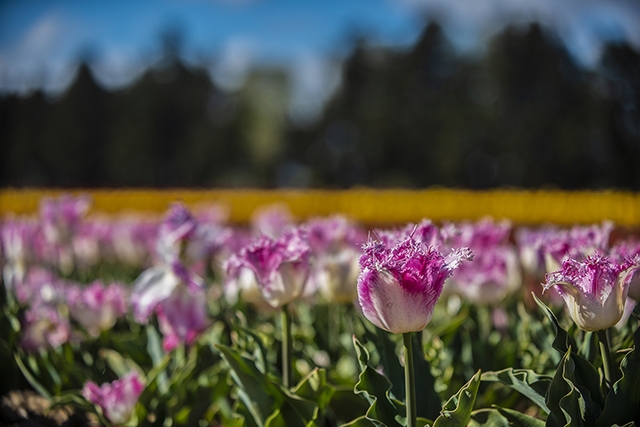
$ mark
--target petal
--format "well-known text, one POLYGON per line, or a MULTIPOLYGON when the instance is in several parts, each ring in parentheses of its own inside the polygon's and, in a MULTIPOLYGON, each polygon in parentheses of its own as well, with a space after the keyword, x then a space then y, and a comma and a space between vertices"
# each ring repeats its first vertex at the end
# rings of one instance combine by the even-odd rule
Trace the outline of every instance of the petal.
POLYGON ((364 274, 358 288, 359 300, 365 316, 377 326, 393 333, 400 333, 420 331, 426 326, 431 319, 436 298, 428 294, 408 292, 396 281, 392 275, 384 271, 370 272, 364 274))
POLYGON ((178 278, 164 267, 160 266, 156 266, 144 271, 138 278, 134 284, 134 289, 131 297, 136 319, 140 322, 145 322, 157 304, 169 297, 179 283, 178 278))

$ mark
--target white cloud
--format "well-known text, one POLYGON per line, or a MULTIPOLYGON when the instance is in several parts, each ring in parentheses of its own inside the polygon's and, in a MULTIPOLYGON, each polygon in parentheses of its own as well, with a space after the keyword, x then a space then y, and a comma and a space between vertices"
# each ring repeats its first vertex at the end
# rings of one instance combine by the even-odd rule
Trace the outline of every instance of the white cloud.
POLYGON ((36 87, 45 87, 55 92, 68 83, 69 65, 60 48, 61 42, 69 28, 54 11, 45 14, 24 30, 15 43, 6 47, 0 51, 0 86, 4 89, 13 90, 24 93, 36 87))
POLYGON ((340 83, 341 73, 339 62, 322 56, 309 52, 299 55, 293 63, 290 71, 291 87, 290 116, 296 122, 303 124, 317 118, 326 102, 334 93, 340 83))
POLYGON ((60 21, 55 14, 50 14, 44 16, 38 21, 33 24, 27 31, 19 45, 20 50, 25 54, 30 55, 36 55, 44 53, 52 48, 55 44, 57 39, 63 31, 60 21))
POLYGON ((640 48, 640 4, 634 0, 498 0, 488 1, 466 0, 395 0, 398 5, 422 12, 443 22, 448 28, 447 33, 458 47, 463 48, 476 49, 479 42, 501 30, 508 23, 538 21, 554 29, 565 42, 572 53, 586 65, 593 65, 597 61, 603 42, 609 38, 623 37, 636 47, 640 48))
POLYGON ((255 52, 255 45, 250 39, 243 37, 233 37, 227 41, 223 48, 220 56, 213 69, 213 76, 216 82, 224 88, 228 90, 233 90, 241 87, 253 63, 255 52))

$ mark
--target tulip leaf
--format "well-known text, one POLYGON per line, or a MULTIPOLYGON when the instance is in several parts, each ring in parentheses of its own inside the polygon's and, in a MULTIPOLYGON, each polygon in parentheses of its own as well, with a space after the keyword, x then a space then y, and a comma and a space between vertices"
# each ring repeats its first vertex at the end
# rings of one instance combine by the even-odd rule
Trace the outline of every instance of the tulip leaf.
POLYGON ((602 411, 600 407, 591 400, 589 391, 582 387, 576 385, 576 379, 579 373, 576 368, 575 359, 570 346, 565 354, 554 376, 546 397, 546 403, 550 410, 549 416, 547 422, 547 426, 588 425, 594 425, 595 421, 602 411))
POLYGON ((478 371, 466 384, 462 386, 460 390, 446 402, 439 416, 434 422, 433 427, 464 427, 469 423, 477 395, 481 377, 481 371, 478 371))
POLYGON ((339 421, 354 420, 354 418, 366 413, 370 405, 361 394, 355 394, 353 388, 337 388, 333 394, 330 404, 331 410, 332 412, 339 421))
POLYGON ((369 409, 366 414, 366 418, 377 426, 400 427, 401 425, 396 418, 400 413, 396 405, 391 399, 389 395, 392 386, 389 380, 369 365, 369 354, 364 346, 354 336, 353 340, 361 370, 359 380, 355 386, 354 391, 357 394, 361 394, 366 398, 370 405, 369 409))
POLYGON ((534 294, 532 293, 534 299, 538 306, 539 306, 550 321, 554 329, 556 335, 552 345, 554 349, 564 354, 572 344, 575 348, 575 344, 567 332, 560 326, 556 316, 551 309, 534 294))
POLYGON ((371 427, 372 423, 366 416, 361 416, 347 423, 341 425, 340 427, 371 427))
POLYGON ((24 364, 21 359, 19 355, 14 355, 16 363, 20 369, 22 373, 31 386, 42 396, 50 399, 51 395, 46 389, 34 376, 31 372, 24 364))
POLYGON ((532 370, 507 368, 499 371, 490 372, 486 372, 482 374, 481 380, 487 382, 499 382, 508 385, 509 387, 527 397, 547 413, 549 413, 549 409, 545 403, 545 396, 552 379, 551 377, 536 374, 532 370))
POLYGON ((545 427, 545 421, 535 418, 512 409, 504 408, 494 405, 494 408, 503 416, 509 421, 509 425, 516 427, 545 427))
POLYGON ((302 379, 298 385, 294 388, 293 393, 298 396, 316 403, 320 411, 324 411, 327 406, 328 406, 335 391, 333 387, 326 382, 326 371, 323 369, 316 368, 302 379))
POLYGON ((508 420, 495 409, 481 409, 472 412, 468 427, 508 427, 511 425, 508 420))
POLYGON ((235 350, 221 344, 216 344, 222 355, 229 365, 233 379, 240 389, 239 393, 241 400, 245 403, 246 408, 257 424, 261 426, 268 415, 272 413, 276 403, 273 397, 276 393, 273 389, 275 386, 269 382, 264 374, 260 372, 253 361, 235 350))
MULTIPOLYGON (((541 301, 534 295, 536 302, 546 315, 553 325, 556 335, 552 345, 555 349, 564 354, 569 353, 574 365, 571 369, 575 371, 575 379, 572 383, 580 389, 581 394, 585 397, 587 403, 595 403, 600 411, 604 404, 604 398, 600 386, 600 377, 597 371, 590 362, 583 357, 571 350, 572 345, 575 349, 575 345, 567 332, 561 328, 557 319, 553 312, 541 301)), ((591 408, 592 412, 598 412, 595 407, 591 408)))
POLYGON ((596 424, 597 427, 602 427, 618 423, 624 423, 630 420, 636 420, 640 419, 640 354, 637 352, 640 345, 640 328, 638 328, 634 335, 634 349, 625 356, 621 364, 622 378, 615 383, 607 396, 603 412, 596 424))
MULTIPOLYGON (((155 366, 161 364, 165 353, 162 350, 160 336, 154 326, 150 324, 147 327, 147 349, 154 365, 155 366)), ((167 378, 166 372, 163 370, 158 373, 157 381, 159 390, 164 394, 168 391, 167 378)))
POLYGON ((135 371, 139 373, 143 372, 141 368, 134 362, 128 359, 126 359, 119 353, 113 350, 105 348, 101 348, 98 353, 101 358, 106 360, 107 363, 111 369, 118 377, 122 377, 131 371, 135 371))
POLYGON ((405 397, 404 380, 404 369, 398 358, 397 349, 397 344, 391 338, 391 334, 379 328, 375 327, 373 332, 370 330, 371 326, 370 322, 366 322, 365 327, 365 335, 367 339, 375 344, 375 347, 380 358, 380 363, 384 369, 384 375, 388 378, 391 383, 392 387, 390 391, 391 395, 400 401, 404 401, 405 397))
POLYGON ((435 380, 431 372, 431 368, 430 364, 425 357, 421 340, 422 332, 412 334, 412 338, 413 342, 412 346, 414 366, 414 375, 417 380, 415 385, 417 408, 417 416, 429 419, 434 419, 438 417, 442 403, 439 395, 435 389, 435 380))
POLYGON ((233 323, 234 330, 238 332, 244 338, 249 337, 256 345, 256 349, 254 353, 256 360, 256 366, 261 372, 266 373, 268 368, 267 359, 267 351, 264 345, 262 338, 255 332, 251 329, 244 326, 238 322, 233 323))
POLYGON ((285 394, 283 403, 269 416, 265 422, 265 427, 297 427, 295 426, 304 427, 311 423, 312 425, 319 413, 317 405, 310 401, 302 399, 292 395, 285 394))

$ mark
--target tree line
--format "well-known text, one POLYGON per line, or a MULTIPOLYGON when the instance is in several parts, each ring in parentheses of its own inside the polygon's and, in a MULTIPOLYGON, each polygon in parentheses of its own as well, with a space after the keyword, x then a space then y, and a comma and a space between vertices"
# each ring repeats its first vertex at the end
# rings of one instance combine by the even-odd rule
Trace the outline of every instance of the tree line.
POLYGON ((55 100, 39 90, 23 97, 13 94, 0 96, 0 139, 2 146, 0 177, 1 186, 112 187, 319 187, 342 188, 357 186, 421 188, 432 186, 479 188, 614 188, 640 190, 640 53, 626 42, 608 42, 596 67, 588 70, 577 64, 560 41, 550 32, 536 22, 525 27, 508 27, 491 39, 484 51, 472 57, 461 55, 451 46, 437 23, 429 23, 413 47, 403 50, 373 46, 364 39, 358 41, 342 67, 342 84, 314 123, 299 124, 286 115, 287 75, 277 70, 258 70, 251 75, 243 88, 231 92, 219 88, 203 68, 186 65, 178 55, 168 54, 125 89, 110 91, 100 86, 87 63, 79 64, 74 82, 55 100))

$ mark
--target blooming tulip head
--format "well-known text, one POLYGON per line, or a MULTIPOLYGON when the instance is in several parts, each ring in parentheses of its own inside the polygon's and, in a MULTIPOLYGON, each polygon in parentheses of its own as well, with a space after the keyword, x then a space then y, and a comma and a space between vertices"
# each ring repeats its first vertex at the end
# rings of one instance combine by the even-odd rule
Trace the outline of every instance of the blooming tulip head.
MULTIPOLYGON (((640 242, 635 240, 628 240, 626 241, 621 241, 612 247, 609 254, 612 259, 623 260, 627 257, 634 257, 640 254, 640 242)), ((640 301, 640 274, 638 275, 634 275, 629 284, 628 296, 637 302, 640 301)))
POLYGON ((259 208, 252 214, 252 225, 257 234, 265 235, 273 239, 277 239, 294 228, 294 218, 286 205, 278 204, 259 208))
POLYGON ((71 316, 79 322, 87 331, 91 335, 95 337, 99 335, 101 331, 105 331, 111 329, 115 324, 118 318, 124 316, 127 311, 127 295, 124 285, 116 282, 106 286, 99 280, 93 282, 91 285, 83 289, 79 287, 71 287, 67 289, 67 302, 69 306, 71 316))
POLYGON ((596 331, 606 329, 614 325, 619 321, 623 314, 628 291, 628 286, 633 274, 640 266, 640 256, 626 259, 619 263, 602 256, 596 254, 579 261, 570 258, 563 262, 561 270, 547 274, 546 281, 543 285, 545 290, 552 287, 556 287, 566 303, 570 315, 580 328, 587 331, 596 331))
POLYGON ((64 195, 56 199, 46 198, 42 199, 40 206, 40 212, 41 222, 45 236, 50 243, 59 243, 67 241, 71 236, 73 232, 89 209, 91 204, 90 198, 86 195, 75 197, 68 195, 64 195))
POLYGON ((29 221, 13 219, 9 219, 0 224, 0 253, 2 253, 4 259, 3 276, 4 283, 7 289, 15 289, 22 281, 26 272, 27 262, 30 255, 30 241, 35 233, 36 225, 29 221))
POLYGON ((82 391, 83 396, 92 403, 100 407, 106 418, 116 425, 123 425, 129 421, 140 395, 144 389, 144 383, 137 372, 132 371, 121 378, 110 383, 106 383, 99 387, 96 383, 90 381, 85 384, 82 391))
POLYGON ((170 208, 158 229, 157 244, 157 252, 163 262, 167 263, 175 260, 179 258, 183 249, 184 243, 190 240, 194 234, 197 228, 197 223, 186 206, 180 203, 175 203, 170 208))
POLYGON ((360 258, 361 271, 357 284, 358 299, 365 317, 380 328, 393 333, 403 333, 420 331, 428 324, 432 317, 434 306, 442 292, 444 282, 464 259, 471 259, 473 254, 466 248, 458 249, 445 256, 434 247, 426 247, 410 235, 393 246, 388 246, 381 242, 369 241, 364 247, 364 252, 360 258))
POLYGON ((227 280, 235 280, 245 267, 253 272, 257 283, 267 303, 274 308, 282 306, 298 298, 302 294, 309 275, 309 268, 310 249, 307 243, 302 237, 299 230, 295 229, 275 240, 263 235, 253 243, 245 247, 236 255, 231 256, 226 264, 227 280))
POLYGON ((514 291, 520 286, 521 276, 514 247, 509 242, 509 235, 512 227, 508 221, 495 222, 489 218, 474 223, 470 222, 458 224, 457 229, 458 233, 450 238, 454 247, 468 247, 475 253, 474 262, 462 265, 451 277, 450 285, 453 291, 459 293, 467 299, 477 304, 493 304, 502 300, 510 293, 514 291))
POLYGON ((366 234, 358 225, 341 216, 334 216, 326 218, 317 218, 308 221, 304 226, 307 232, 309 244, 314 257, 314 264, 307 291, 316 290, 329 301, 341 303, 353 303, 356 297, 356 286, 359 269, 358 261, 361 246, 366 241, 366 234))
POLYGON ((21 342, 21 346, 28 351, 35 351, 41 349, 48 349, 55 348, 60 346, 69 340, 71 334, 71 330, 67 319, 61 315, 54 306, 43 304, 39 304, 29 308, 25 313, 25 317, 23 327, 23 334, 21 342))
POLYGON ((548 272, 559 270, 563 261, 568 258, 579 259, 585 258, 597 252, 603 253, 608 251, 610 235, 613 230, 613 223, 609 222, 603 222, 602 225, 580 226, 575 226, 568 230, 560 230, 548 236, 544 244, 544 248, 546 268, 548 272))

